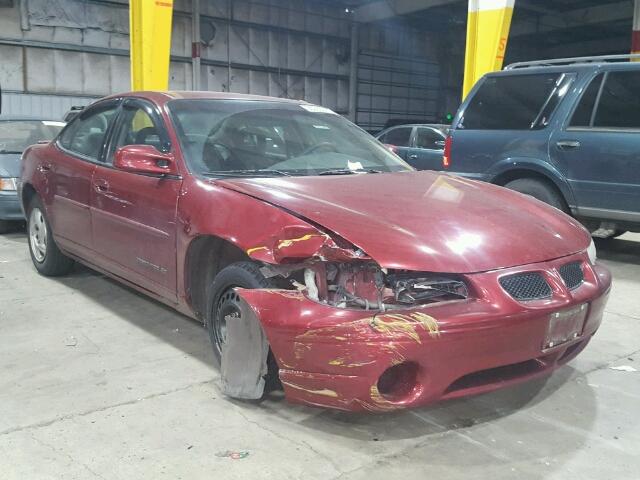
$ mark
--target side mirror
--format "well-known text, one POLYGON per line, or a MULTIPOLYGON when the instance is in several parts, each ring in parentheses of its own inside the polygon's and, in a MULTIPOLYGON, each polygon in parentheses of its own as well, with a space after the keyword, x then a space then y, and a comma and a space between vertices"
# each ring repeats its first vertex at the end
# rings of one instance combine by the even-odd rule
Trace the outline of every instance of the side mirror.
POLYGON ((435 141, 435 145, 443 149, 445 146, 445 141, 441 140, 439 141, 435 141))
POLYGON ((178 173, 174 156, 170 153, 164 153, 160 152, 154 147, 150 145, 128 145, 118 149, 115 154, 114 163, 114 167, 126 171, 136 173, 158 175, 177 175, 178 173))

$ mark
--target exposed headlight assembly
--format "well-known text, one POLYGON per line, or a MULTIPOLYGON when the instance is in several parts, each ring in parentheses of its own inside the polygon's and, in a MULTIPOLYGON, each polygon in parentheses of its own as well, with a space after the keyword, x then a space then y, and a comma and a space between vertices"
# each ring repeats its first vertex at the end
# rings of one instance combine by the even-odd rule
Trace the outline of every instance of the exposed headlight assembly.
POLYGON ((462 279, 430 273, 414 272, 388 272, 372 262, 361 262, 339 263, 323 262, 305 269, 304 278, 307 294, 311 299, 334 306, 344 308, 362 308, 366 310, 388 310, 452 300, 468 299, 468 290, 462 279))
POLYGON ((591 242, 587 250, 587 253, 590 261, 592 265, 596 265, 595 264, 597 260, 597 252, 595 244, 593 239, 591 239, 591 242))

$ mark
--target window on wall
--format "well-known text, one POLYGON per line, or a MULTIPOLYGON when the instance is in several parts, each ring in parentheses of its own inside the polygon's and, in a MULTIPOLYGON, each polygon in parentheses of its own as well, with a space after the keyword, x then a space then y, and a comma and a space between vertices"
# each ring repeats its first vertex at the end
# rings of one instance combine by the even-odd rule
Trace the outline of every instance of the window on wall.
POLYGON ((459 128, 487 130, 528 130, 536 127, 542 112, 552 99, 552 94, 557 91, 562 75, 557 73, 546 73, 544 74, 532 74, 490 77, 486 78, 465 109, 459 128))
POLYGON ((617 72, 609 72, 606 78, 605 82, 597 109, 593 126, 601 128, 640 129, 640 72, 636 71, 621 71, 617 72))

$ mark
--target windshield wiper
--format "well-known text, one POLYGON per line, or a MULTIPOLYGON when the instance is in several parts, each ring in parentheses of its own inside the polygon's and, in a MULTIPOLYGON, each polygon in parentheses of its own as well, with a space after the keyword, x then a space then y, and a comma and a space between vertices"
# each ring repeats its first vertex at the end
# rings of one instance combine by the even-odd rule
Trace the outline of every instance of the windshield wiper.
POLYGON ((20 151, 4 150, 0 150, 0 154, 22 154, 22 152, 20 151))
POLYGON ((291 174, 280 170, 270 169, 255 169, 243 170, 237 169, 239 170, 231 170, 208 172, 204 173, 204 175, 213 177, 222 176, 240 176, 262 174, 270 174, 276 176, 291 176, 291 174))
POLYGON ((331 169, 319 172, 318 175, 349 175, 353 174, 372 173, 382 173, 382 171, 374 169, 359 169, 355 170, 351 169, 331 169))

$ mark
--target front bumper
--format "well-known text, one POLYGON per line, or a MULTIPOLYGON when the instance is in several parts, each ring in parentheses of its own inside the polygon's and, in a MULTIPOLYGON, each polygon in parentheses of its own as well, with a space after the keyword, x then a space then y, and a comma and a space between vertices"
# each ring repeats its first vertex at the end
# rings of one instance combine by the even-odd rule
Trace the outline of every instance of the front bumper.
POLYGON ((341 309, 313 302, 298 292, 278 290, 238 290, 260 319, 280 369, 279 373, 288 401, 351 411, 386 411, 429 404, 437 401, 485 392, 545 375, 574 358, 588 343, 600 325, 611 284, 611 274, 602 266, 591 267, 584 255, 579 254, 552 262, 466 276, 467 281, 477 298, 385 313, 341 309), (554 290, 553 298, 520 304, 507 295, 497 282, 501 275, 529 271, 544 271, 554 290), (588 309, 583 328, 578 337, 557 347, 543 350, 551 314, 580 305, 588 309), (387 369, 400 364, 411 364, 417 368, 414 386, 400 398, 385 397, 378 389, 378 380, 387 369), (578 288, 570 292, 558 278, 558 265, 578 260, 584 261, 585 282, 578 288))
POLYGON ((18 195, 16 191, 0 191, 0 220, 24 220, 24 215, 21 208, 18 195))

